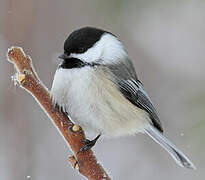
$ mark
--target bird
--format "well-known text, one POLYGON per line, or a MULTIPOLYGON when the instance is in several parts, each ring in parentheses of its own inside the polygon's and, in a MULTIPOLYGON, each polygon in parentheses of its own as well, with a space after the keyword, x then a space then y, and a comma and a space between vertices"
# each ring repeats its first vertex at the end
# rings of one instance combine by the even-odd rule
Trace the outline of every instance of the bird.
POLYGON ((84 140, 84 146, 79 150, 79 154, 93 147, 100 136, 110 138, 134 135, 138 133, 146 134, 164 148, 171 156, 179 166, 191 169, 195 169, 194 165, 163 133, 163 129, 156 110, 150 98, 146 92, 143 83, 139 80, 132 62, 124 46, 117 36, 110 32, 102 29, 88 26, 73 31, 67 38, 64 43, 64 52, 58 57, 63 60, 58 66, 54 76, 53 83, 50 91, 53 104, 61 109, 74 122, 83 128, 88 139, 84 140), (94 138, 93 140, 88 140, 94 138))

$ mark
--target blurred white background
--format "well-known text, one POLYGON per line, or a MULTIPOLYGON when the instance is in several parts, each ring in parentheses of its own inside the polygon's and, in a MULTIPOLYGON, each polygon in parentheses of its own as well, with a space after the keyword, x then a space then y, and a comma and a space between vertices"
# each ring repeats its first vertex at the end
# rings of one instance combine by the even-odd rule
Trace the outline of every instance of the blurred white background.
POLYGON ((62 138, 39 106, 31 96, 19 87, 14 86, 11 77, 15 72, 13 66, 6 61, 6 53, 8 48, 13 45, 21 46, 32 58, 38 74, 42 81, 50 88, 58 61, 58 56, 63 50, 63 44, 66 37, 74 30, 84 26, 95 26, 112 32, 118 36, 125 45, 130 57, 134 62, 139 79, 143 82, 157 109, 163 125, 165 133, 196 165, 197 171, 188 170, 178 167, 165 151, 145 135, 138 135, 134 137, 127 137, 119 139, 107 140, 100 139, 93 149, 99 160, 111 175, 113 179, 122 180, 150 179, 155 180, 163 179, 170 180, 174 179, 189 180, 201 180, 205 178, 205 143, 204 139, 205 133, 205 53, 205 1, 201 0, 155 0, 106 0, 102 1, 90 0, 83 1, 77 0, 63 0, 59 1, 39 0, 0 0, 0 136, 0 180, 23 180, 27 179, 36 180, 59 180, 70 179, 75 180, 82 179, 76 171, 72 169, 67 159, 70 152, 62 138))

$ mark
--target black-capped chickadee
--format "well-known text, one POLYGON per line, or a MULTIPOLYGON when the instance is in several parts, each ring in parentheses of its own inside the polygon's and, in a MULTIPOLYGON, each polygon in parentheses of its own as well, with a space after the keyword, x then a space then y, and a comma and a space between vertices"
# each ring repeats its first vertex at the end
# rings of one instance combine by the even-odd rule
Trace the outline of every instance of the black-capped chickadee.
POLYGON ((93 137, 98 135, 93 141, 85 140, 85 146, 79 151, 84 151, 92 147, 101 135, 108 137, 116 137, 135 134, 141 132, 148 135, 165 149, 180 166, 195 169, 193 163, 164 136, 162 127, 156 111, 148 95, 144 89, 143 85, 138 79, 133 65, 129 58, 127 53, 119 39, 111 33, 103 30, 91 27, 85 27, 72 32, 66 40, 64 44, 64 54, 58 57, 64 60, 59 66, 55 74, 51 92, 53 103, 58 105, 63 111, 67 113, 72 120, 83 128, 88 137, 93 137))

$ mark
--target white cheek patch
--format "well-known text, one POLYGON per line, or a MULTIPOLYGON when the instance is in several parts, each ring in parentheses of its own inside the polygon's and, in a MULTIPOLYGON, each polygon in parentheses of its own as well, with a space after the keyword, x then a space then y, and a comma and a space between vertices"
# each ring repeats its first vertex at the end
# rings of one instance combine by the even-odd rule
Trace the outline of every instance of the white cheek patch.
POLYGON ((102 64, 107 64, 114 63, 119 61, 119 59, 123 59, 127 57, 127 53, 124 48, 121 42, 114 36, 106 32, 96 44, 85 52, 80 54, 71 53, 70 56, 70 57, 77 58, 85 62, 89 62, 89 63, 93 62, 97 62, 101 61, 102 64))

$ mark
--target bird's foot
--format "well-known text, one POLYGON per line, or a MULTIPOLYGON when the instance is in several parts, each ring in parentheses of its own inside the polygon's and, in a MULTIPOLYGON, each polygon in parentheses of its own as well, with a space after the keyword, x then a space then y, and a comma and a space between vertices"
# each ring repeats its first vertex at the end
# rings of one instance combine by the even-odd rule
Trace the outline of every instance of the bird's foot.
POLYGON ((90 149, 95 145, 97 140, 98 140, 101 135, 100 133, 95 139, 91 140, 87 139, 83 140, 83 144, 84 143, 86 144, 79 150, 77 154, 81 152, 82 152, 86 151, 90 149))

